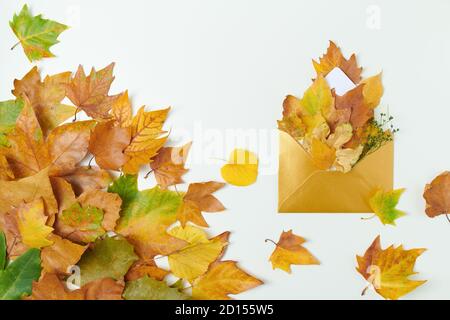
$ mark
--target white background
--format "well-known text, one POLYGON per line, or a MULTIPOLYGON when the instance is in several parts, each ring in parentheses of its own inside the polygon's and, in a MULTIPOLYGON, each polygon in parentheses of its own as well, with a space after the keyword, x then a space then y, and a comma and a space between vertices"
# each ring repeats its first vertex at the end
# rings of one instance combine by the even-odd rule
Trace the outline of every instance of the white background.
MULTIPOLYGON (((238 128, 250 135, 256 133, 262 135, 255 141, 250 140, 248 147, 260 153, 261 173, 256 184, 248 188, 227 187, 217 194, 228 209, 225 213, 205 214, 213 235, 228 230, 232 231, 231 244, 225 258, 239 261, 241 267, 264 280, 267 284, 238 296, 251 299, 379 299, 374 292, 360 298, 365 282, 355 270, 355 255, 363 253, 377 235, 381 233, 383 246, 403 243, 406 248, 423 247, 428 248, 416 265, 419 279, 427 279, 428 283, 405 297, 413 299, 450 299, 450 226, 444 217, 429 220, 424 213, 423 187, 437 174, 449 168, 449 137, 450 95, 449 85, 450 61, 450 2, 445 0, 423 1, 349 1, 269 1, 255 0, 125 1, 29 0, 32 12, 71 25, 71 29, 62 34, 60 43, 52 49, 58 57, 38 64, 45 74, 77 69, 78 64, 100 68, 115 60, 115 79, 111 92, 115 93, 128 89, 135 106, 174 107, 168 123, 175 145, 195 139, 187 181, 220 180, 221 161, 213 158, 225 158, 234 146, 246 147, 245 142, 234 140, 238 128), (395 186, 408 188, 398 207, 408 212, 408 216, 400 219, 397 227, 384 226, 377 220, 361 221, 361 215, 317 214, 277 215, 277 143, 276 120, 280 117, 283 98, 289 93, 301 96, 315 74, 310 60, 325 52, 329 40, 333 40, 348 54, 355 51, 366 76, 382 71, 385 91, 382 103, 389 108, 400 131, 395 140, 395 186), (321 266, 294 266, 292 275, 273 269, 268 261, 273 245, 264 243, 265 238, 277 240, 281 232, 290 229, 307 238, 306 247, 320 259, 321 266), (372 10, 379 11, 379 25, 373 20, 372 10)), ((31 67, 20 47, 9 51, 16 40, 8 25, 9 21, 25 2, 0 0, 0 100, 10 99, 13 79, 22 77, 31 67)), ((141 181, 141 188, 152 186, 151 181, 141 181)))

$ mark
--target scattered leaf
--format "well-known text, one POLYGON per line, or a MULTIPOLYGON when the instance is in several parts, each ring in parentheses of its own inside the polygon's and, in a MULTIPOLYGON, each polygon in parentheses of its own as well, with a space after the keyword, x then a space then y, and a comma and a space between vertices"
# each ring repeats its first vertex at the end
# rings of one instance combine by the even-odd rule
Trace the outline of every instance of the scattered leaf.
POLYGON ((228 183, 237 186, 247 186, 252 184, 256 181, 258 173, 258 158, 254 153, 247 150, 239 149, 235 149, 231 154, 229 159, 228 164, 224 165, 221 170, 221 174, 224 180, 228 183))
POLYGON ((386 299, 396 300, 410 292, 426 282, 426 281, 409 280, 409 277, 416 274, 414 268, 416 260, 426 249, 420 249, 404 250, 402 246, 397 247, 391 246, 385 249, 381 249, 380 237, 378 236, 367 250, 363 256, 357 256, 357 260, 358 264, 357 271, 369 282, 369 286, 373 286, 377 293, 378 293, 386 299))
POLYGON ((320 264, 318 260, 306 249, 302 245, 305 241, 305 239, 292 233, 292 229, 287 232, 283 232, 280 237, 279 241, 276 244, 276 248, 270 257, 273 269, 277 268, 282 270, 288 273, 291 273, 291 265, 315 265, 320 264))
POLYGON ((406 213, 395 208, 397 205, 401 196, 406 189, 399 189, 386 192, 380 189, 375 192, 375 193, 369 200, 370 207, 379 218, 381 222, 385 225, 386 224, 395 225, 395 220, 407 214, 406 213))
POLYGON ((68 28, 66 25, 50 20, 42 18, 42 15, 32 16, 26 4, 18 15, 16 13, 10 22, 10 26, 22 46, 27 57, 31 62, 34 61, 49 57, 54 57, 54 53, 50 52, 50 47, 59 42, 57 39, 60 34, 68 28))
POLYGON ((426 214, 430 217, 435 217, 442 214, 446 215, 450 213, 450 175, 449 171, 445 171, 434 179, 431 183, 426 185, 423 195, 426 201, 426 214))

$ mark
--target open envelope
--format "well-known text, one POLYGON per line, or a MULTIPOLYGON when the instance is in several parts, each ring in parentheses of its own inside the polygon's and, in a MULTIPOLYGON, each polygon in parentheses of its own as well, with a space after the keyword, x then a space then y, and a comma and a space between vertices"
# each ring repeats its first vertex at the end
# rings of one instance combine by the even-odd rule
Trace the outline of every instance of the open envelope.
POLYGON ((278 212, 283 213, 316 213, 320 212, 327 213, 366 213, 373 212, 368 203, 370 197, 378 187, 387 190, 393 190, 393 142, 389 142, 357 163, 348 173, 326 171, 318 169, 313 164, 310 156, 299 143, 288 134, 280 130, 279 175, 279 199, 278 212))
MULTIPOLYGON (((393 190, 393 142, 388 142, 380 148, 362 159, 348 173, 320 170, 314 165, 310 156, 298 142, 286 132, 280 131, 279 172, 279 197, 278 212, 283 213, 368 213, 373 212, 368 203, 370 196, 379 188, 393 190)), ((338 67, 327 76, 327 82, 341 95, 355 86, 338 67)))

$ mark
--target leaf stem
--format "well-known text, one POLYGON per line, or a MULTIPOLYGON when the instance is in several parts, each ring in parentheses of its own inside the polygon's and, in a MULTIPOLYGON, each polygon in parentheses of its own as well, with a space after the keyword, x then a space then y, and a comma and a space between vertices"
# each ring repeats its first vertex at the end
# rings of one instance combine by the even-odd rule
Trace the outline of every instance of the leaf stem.
POLYGON ((144 177, 144 179, 147 179, 149 176, 154 170, 152 168, 149 172, 148 171, 144 177))
POLYGON ((367 292, 371 286, 370 284, 366 286, 361 293, 361 296, 364 296, 367 292))
POLYGON ((94 158, 94 156, 92 156, 89 161, 88 164, 88 169, 91 169, 92 168, 91 164, 94 158))
POLYGON ((265 239, 266 244, 268 242, 274 243, 273 244, 276 246, 278 246, 278 244, 272 240, 270 239, 265 239))
POLYGON ((75 111, 74 116, 73 122, 76 122, 77 120, 77 115, 79 111, 79 110, 78 106, 75 111))
POLYGON ((367 217, 361 217, 361 220, 370 220, 376 217, 375 213, 374 215, 367 217))
POLYGON ((445 215, 449 223, 450 223, 450 220, 449 213, 446 213, 445 215))
POLYGON ((16 46, 17 47, 20 43, 20 41, 17 42, 17 43, 12 46, 10 50, 14 50, 16 46))

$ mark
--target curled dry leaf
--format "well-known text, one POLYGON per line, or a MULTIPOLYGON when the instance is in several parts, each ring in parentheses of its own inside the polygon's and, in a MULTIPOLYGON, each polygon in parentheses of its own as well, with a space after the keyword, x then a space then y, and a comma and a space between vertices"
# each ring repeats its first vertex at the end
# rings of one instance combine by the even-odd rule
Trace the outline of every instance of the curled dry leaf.
POLYGON ((412 291, 427 281, 410 280, 410 276, 417 274, 414 270, 416 259, 427 249, 418 249, 404 250, 402 246, 397 247, 391 246, 385 249, 381 248, 380 236, 378 236, 367 250, 363 256, 356 256, 358 264, 357 270, 369 283, 375 290, 379 294, 386 299, 396 300, 412 291))
POLYGON ((306 249, 302 245, 305 241, 305 239, 292 233, 292 229, 287 232, 283 232, 281 235, 279 240, 276 244, 276 248, 270 257, 269 261, 271 261, 273 269, 277 268, 282 270, 288 273, 291 273, 291 265, 317 265, 321 263, 306 249))
POLYGON ((191 142, 181 147, 165 147, 161 148, 156 157, 154 157, 150 163, 150 166, 155 176, 157 183, 164 189, 169 186, 179 184, 184 182, 182 176, 189 170, 184 167, 186 162, 190 148, 192 144, 191 142))
POLYGON ((431 183, 426 185, 423 196, 426 201, 426 214, 430 217, 435 217, 442 214, 448 215, 450 212, 450 171, 445 171, 435 178, 431 183))
POLYGON ((239 149, 234 149, 231 154, 228 163, 221 168, 221 174, 223 179, 228 183, 237 186, 247 186, 252 184, 256 181, 258 173, 258 159, 256 154, 247 150, 239 149))
POLYGON ((154 279, 161 281, 171 272, 169 271, 158 267, 153 259, 148 261, 141 260, 137 261, 129 270, 125 277, 126 281, 131 281, 147 276, 154 279))
POLYGON ((225 208, 219 200, 211 194, 222 188, 226 184, 212 181, 208 182, 200 183, 191 183, 188 188, 188 192, 183 196, 183 200, 177 211, 177 219, 183 227, 190 221, 199 226, 208 227, 208 225, 202 215, 202 212, 219 212, 225 210, 225 208))
POLYGON ((104 189, 109 186, 112 181, 112 177, 108 171, 92 166, 81 166, 67 174, 62 177, 72 185, 75 194, 79 195, 85 192, 104 189))

